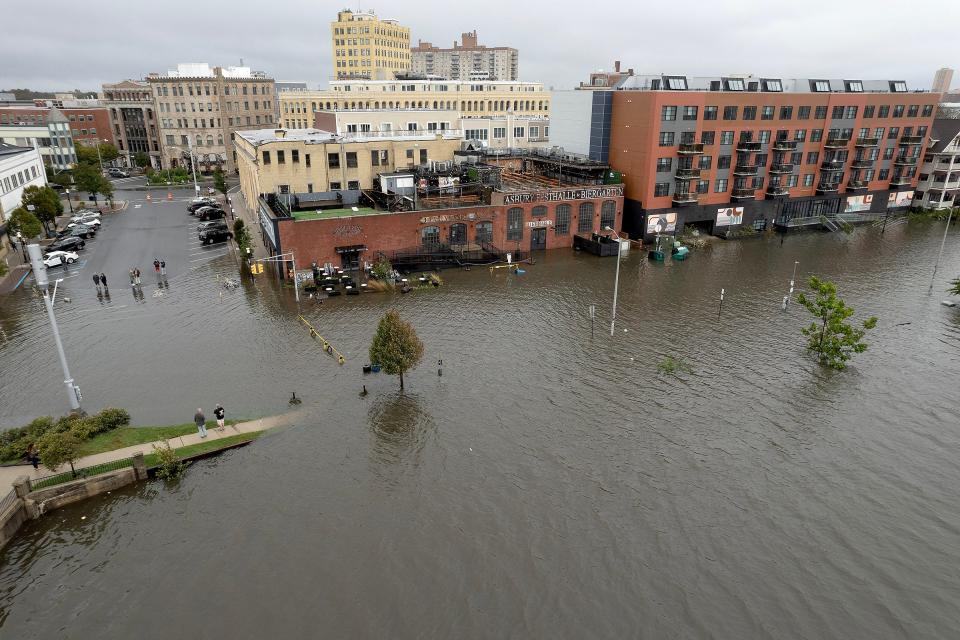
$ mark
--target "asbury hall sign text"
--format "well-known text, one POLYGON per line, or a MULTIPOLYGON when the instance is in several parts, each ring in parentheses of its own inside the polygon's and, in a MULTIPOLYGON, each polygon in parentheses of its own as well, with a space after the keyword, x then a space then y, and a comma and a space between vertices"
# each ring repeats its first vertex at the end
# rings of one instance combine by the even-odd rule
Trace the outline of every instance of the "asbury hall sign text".
POLYGON ((518 204, 545 201, 556 201, 579 200, 620 197, 625 193, 622 185, 614 186, 559 190, 515 193, 506 194, 504 198, 504 204, 518 204))

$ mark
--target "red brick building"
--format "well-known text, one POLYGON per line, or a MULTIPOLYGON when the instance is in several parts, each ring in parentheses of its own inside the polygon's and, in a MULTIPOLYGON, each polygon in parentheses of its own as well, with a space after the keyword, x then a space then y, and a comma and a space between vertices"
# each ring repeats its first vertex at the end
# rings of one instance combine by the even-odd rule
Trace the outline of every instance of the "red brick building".
MULTIPOLYGON (((74 143, 92 146, 98 142, 103 143, 116 144, 111 128, 109 113, 107 107, 63 107, 58 109, 69 121, 69 125, 74 143)), ((52 107, 46 106, 38 106, 16 105, 0 107, 0 125, 14 125, 18 124, 37 125, 46 125, 52 107)))

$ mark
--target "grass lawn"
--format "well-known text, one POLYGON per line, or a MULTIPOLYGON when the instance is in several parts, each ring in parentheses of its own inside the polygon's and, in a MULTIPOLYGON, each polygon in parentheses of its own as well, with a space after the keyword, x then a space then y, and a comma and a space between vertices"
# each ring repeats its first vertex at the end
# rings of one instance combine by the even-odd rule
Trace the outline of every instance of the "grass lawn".
MULTIPOLYGON (((254 431, 211 440, 184 447, 176 448, 174 450, 179 458, 182 459, 199 454, 216 450, 244 442, 248 442, 254 440, 264 433, 261 431, 254 431)), ((148 454, 144 456, 145 463, 148 468, 158 465, 158 462, 156 454, 148 454)))
POLYGON ((364 207, 358 207, 358 211, 353 211, 352 208, 343 208, 322 210, 306 211, 295 211, 292 215, 296 221, 324 219, 342 217, 350 217, 370 215, 374 215, 380 213, 372 208, 364 207))
MULTIPOLYGON (((197 428, 193 422, 178 425, 157 427, 120 427, 111 431, 99 434, 90 440, 82 442, 79 449, 79 456, 81 457, 141 444, 172 438, 196 432, 197 428)), ((228 425, 236 424, 238 420, 225 420, 228 425)))

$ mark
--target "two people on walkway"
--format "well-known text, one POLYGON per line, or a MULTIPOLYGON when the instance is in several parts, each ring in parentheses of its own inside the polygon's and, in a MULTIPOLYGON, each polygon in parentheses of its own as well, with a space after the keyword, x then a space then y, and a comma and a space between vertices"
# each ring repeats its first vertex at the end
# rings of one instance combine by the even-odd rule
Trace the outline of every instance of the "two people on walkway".
MULTIPOLYGON (((201 438, 207 437, 206 418, 203 412, 202 408, 198 408, 194 418, 194 420, 201 438)), ((214 413, 217 423, 217 429, 222 430, 224 426, 225 411, 221 404, 217 403, 214 413)))
POLYGON ((141 272, 136 266, 129 271, 131 285, 137 286, 141 285, 141 272))
POLYGON ((108 289, 107 283, 107 279, 104 273, 93 273, 93 280, 98 292, 108 289))
POLYGON ((165 260, 155 258, 153 264, 157 277, 166 276, 166 265, 165 260))

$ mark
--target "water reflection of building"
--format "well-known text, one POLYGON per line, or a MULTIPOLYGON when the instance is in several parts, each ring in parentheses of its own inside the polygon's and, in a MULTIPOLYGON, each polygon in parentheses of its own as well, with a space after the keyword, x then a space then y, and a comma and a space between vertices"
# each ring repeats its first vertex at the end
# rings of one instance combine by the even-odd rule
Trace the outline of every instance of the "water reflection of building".
MULTIPOLYGON (((603 233, 607 227, 619 230, 622 217, 623 187, 618 174, 605 165, 579 156, 554 154, 539 150, 504 153, 470 149, 452 154, 452 160, 415 162, 403 168, 377 160, 389 169, 376 174, 371 185, 338 182, 326 190, 265 189, 266 183, 256 181, 257 164, 241 167, 241 179, 247 203, 258 210, 265 241, 272 253, 293 251, 301 268, 312 262, 355 268, 386 255, 397 267, 413 269, 468 263, 483 263, 504 258, 507 252, 526 255, 531 251, 573 246, 573 236, 603 233)), ((373 151, 362 157, 370 165, 373 151)))

